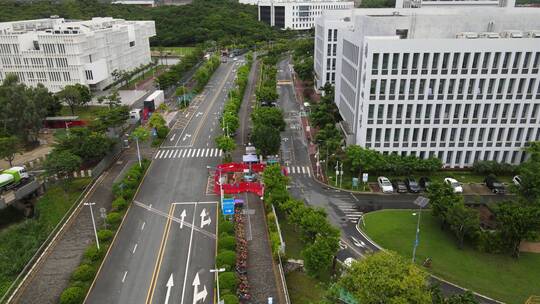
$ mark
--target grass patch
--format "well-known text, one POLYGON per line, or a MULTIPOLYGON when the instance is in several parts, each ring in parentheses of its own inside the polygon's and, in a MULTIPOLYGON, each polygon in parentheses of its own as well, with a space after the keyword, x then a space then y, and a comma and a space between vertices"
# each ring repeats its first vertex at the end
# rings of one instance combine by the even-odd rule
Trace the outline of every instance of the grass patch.
MULTIPOLYGON (((95 119, 97 115, 105 106, 84 106, 80 107, 75 107, 75 113, 74 115, 79 116, 80 121, 81 120, 90 121, 95 119)), ((71 116, 73 115, 71 111, 70 107, 66 106, 62 106, 59 116, 71 116)))
POLYGON ((294 226, 287 222, 284 216, 280 215, 278 216, 281 231, 285 244, 285 253, 288 258, 297 259, 302 259, 301 252, 304 246, 303 242, 299 239, 299 232, 294 230, 294 226))
POLYGON ((321 282, 309 276, 303 272, 299 271, 294 271, 286 274, 286 280, 291 302, 293 304, 305 304, 316 303, 323 298, 325 293, 325 289, 321 282))
POLYGON ((35 217, 10 226, 0 231, 0 274, 0 295, 3 295, 17 276, 68 210, 74 203, 82 191, 89 183, 92 179, 86 178, 80 179, 64 180, 49 188, 36 204, 35 217))
MULTIPOLYGON (((538 284, 538 275, 540 271, 540 254, 522 253, 521 257, 517 260, 505 255, 496 255, 479 252, 470 247, 466 247, 462 250, 457 249, 455 238, 446 231, 441 230, 438 219, 432 216, 428 210, 422 213, 420 236, 420 243, 417 249, 417 262, 421 263, 427 257, 432 257, 432 266, 429 271, 447 280, 493 298, 510 303, 524 303, 530 295, 538 295, 540 291, 538 284)), ((417 219, 412 210, 386 210, 365 214, 365 230, 373 240, 383 247, 395 251, 409 259, 412 255, 412 246, 414 241, 417 219)))
MULTIPOLYGON (((163 48, 164 52, 164 56, 169 54, 175 56, 182 56, 180 57, 186 56, 192 53, 195 49, 195 47, 165 47, 163 48)), ((153 52, 159 52, 161 48, 157 47, 152 47, 151 50, 153 52)))

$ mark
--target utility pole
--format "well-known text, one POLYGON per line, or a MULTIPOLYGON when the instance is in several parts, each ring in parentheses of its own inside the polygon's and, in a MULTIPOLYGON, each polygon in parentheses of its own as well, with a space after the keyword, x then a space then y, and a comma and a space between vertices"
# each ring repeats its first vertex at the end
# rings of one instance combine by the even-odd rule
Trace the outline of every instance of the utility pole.
POLYGON ((96 228, 95 220, 94 218, 92 206, 96 204, 94 203, 84 203, 84 205, 89 206, 91 214, 91 216, 93 227, 94 232, 96 241, 96 245, 98 250, 100 249, 99 241, 96 228))
POLYGON ((343 172, 344 174, 343 169, 343 161, 341 164, 340 176, 341 174, 340 184, 340 188, 342 187, 343 177, 343 172))
POLYGON ((338 186, 339 170, 339 162, 338 160, 335 167, 336 171, 335 170, 336 174, 335 185, 336 187, 338 186))

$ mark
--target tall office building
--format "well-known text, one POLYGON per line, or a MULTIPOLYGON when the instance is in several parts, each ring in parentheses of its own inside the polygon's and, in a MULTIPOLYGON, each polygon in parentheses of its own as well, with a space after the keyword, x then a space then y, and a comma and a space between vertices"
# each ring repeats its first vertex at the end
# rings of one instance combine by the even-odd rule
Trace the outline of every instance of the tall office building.
POLYGON ((59 18, 20 21, 0 23, 0 82, 9 74, 16 74, 20 81, 28 85, 36 85, 40 82, 53 92, 59 91, 66 85, 78 83, 89 86, 93 90, 100 90, 114 81, 111 74, 114 70, 129 71, 141 65, 147 64, 151 62, 149 43, 149 38, 156 35, 154 21, 127 21, 108 17, 106 18, 94 18, 88 21, 70 21, 59 18))
MULTIPOLYGON (((313 28, 315 23, 315 18, 321 16, 324 11, 337 10, 348 10, 354 8, 354 1, 332 0, 301 0, 297 1, 293 0, 258 0, 259 20, 271 25, 282 29, 305 30, 313 28)), ((251 0, 244 0, 244 3, 253 4, 251 0)))
MULTIPOLYGON (((451 9, 430 8, 416 9, 356 9, 348 17, 338 16, 343 23, 337 33, 335 81, 335 101, 344 120, 342 125, 347 137, 347 142, 375 149, 383 153, 398 153, 402 155, 415 155, 422 158, 437 157, 450 167, 466 167, 479 160, 492 160, 517 164, 527 158, 522 149, 530 141, 540 140, 540 11, 526 8, 458 8, 451 9)), ((317 37, 330 33, 323 22, 318 21, 317 37)))

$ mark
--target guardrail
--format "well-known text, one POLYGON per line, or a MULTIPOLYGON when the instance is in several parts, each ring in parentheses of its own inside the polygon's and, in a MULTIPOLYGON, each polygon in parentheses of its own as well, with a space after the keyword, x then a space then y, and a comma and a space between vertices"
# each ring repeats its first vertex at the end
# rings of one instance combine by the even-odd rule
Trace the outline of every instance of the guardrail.
POLYGON ((100 171, 84 189, 78 197, 75 202, 65 214, 49 235, 16 278, 7 290, 5 294, 0 298, 0 303, 10 303, 21 289, 28 283, 28 279, 38 265, 39 265, 48 249, 56 242, 59 236, 63 233, 66 226, 77 213, 76 211, 80 210, 84 199, 91 189, 97 185, 97 181, 101 178, 101 173, 117 159, 120 155, 121 149, 115 149, 111 154, 105 157, 102 161, 108 162, 107 166, 103 165, 100 171))
MULTIPOLYGON (((283 291, 285 296, 286 304, 290 304, 291 303, 287 285, 282 265, 281 254, 278 254, 278 262, 279 260, 278 266, 281 278, 283 291)), ((272 211, 275 216, 275 221, 280 239, 280 252, 284 253, 285 251, 285 243, 282 237, 281 231, 279 223, 274 205, 272 205, 272 211)))

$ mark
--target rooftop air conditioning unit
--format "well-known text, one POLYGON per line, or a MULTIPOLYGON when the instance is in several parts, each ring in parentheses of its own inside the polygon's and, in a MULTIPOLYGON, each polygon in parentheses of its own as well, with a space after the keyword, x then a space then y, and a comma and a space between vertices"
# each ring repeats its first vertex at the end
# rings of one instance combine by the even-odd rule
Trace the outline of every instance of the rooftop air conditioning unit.
POLYGON ((540 30, 532 30, 528 32, 528 37, 531 38, 540 38, 540 30))
POLYGON ((456 33, 456 38, 461 39, 474 39, 478 38, 478 33, 474 32, 461 32, 457 34, 456 33))
POLYGON ((505 31, 502 33, 502 37, 507 38, 523 38, 523 32, 515 30, 508 30, 510 31, 505 31))
POLYGON ((500 34, 499 33, 491 32, 482 32, 484 33, 480 33, 479 36, 480 38, 484 38, 493 39, 500 38, 500 34))

